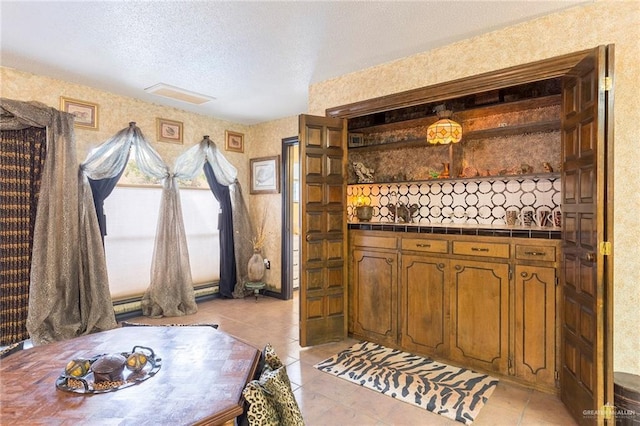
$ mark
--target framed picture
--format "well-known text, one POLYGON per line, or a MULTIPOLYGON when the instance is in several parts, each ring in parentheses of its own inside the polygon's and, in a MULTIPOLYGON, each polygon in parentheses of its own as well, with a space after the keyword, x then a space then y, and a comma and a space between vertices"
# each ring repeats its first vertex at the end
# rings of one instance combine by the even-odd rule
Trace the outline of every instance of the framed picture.
POLYGON ((243 153, 244 151, 244 134, 230 131, 226 130, 225 133, 225 148, 227 151, 231 151, 243 153))
POLYGON ((364 146, 364 134, 362 133, 348 133, 348 147, 359 147, 364 146))
POLYGON ((250 194, 259 194, 280 193, 280 156, 273 156, 271 157, 267 157, 252 159, 250 161, 250 194))
POLYGON ((98 105, 93 103, 64 97, 60 97, 60 109, 65 112, 72 114, 75 118, 74 123, 75 127, 94 130, 98 130, 98 105))
POLYGON ((158 141, 165 142, 181 144, 183 143, 183 124, 184 123, 161 118, 157 118, 157 137, 158 141))

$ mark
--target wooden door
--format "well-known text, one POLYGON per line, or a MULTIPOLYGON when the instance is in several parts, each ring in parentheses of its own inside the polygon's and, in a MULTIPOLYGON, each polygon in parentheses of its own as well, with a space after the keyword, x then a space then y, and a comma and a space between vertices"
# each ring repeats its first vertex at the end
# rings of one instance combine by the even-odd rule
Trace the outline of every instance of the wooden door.
POLYGON ((363 339, 394 346, 397 344, 398 315, 397 311, 398 301, 398 256, 396 251, 387 251, 365 250, 355 249, 353 255, 353 263, 352 267, 353 281, 352 310, 353 308, 353 334, 363 339))
POLYGON ((601 46, 585 57, 563 79, 562 145, 563 229, 562 316, 561 363, 561 398, 577 421, 583 424, 603 424, 605 420, 605 404, 613 403, 612 386, 612 360, 607 358, 612 337, 607 318, 612 295, 608 293, 607 270, 611 268, 610 259, 599 248, 600 243, 607 241, 606 215, 607 211, 607 152, 606 139, 607 93, 605 89, 607 70, 607 47, 601 46), (585 414, 585 410, 592 410, 596 415, 585 414))
POLYGON ((345 339, 347 333, 346 302, 347 269, 346 260, 347 249, 346 226, 346 120, 340 119, 300 115, 299 120, 301 207, 301 228, 302 240, 300 250, 300 346, 308 346, 345 339))
POLYGON ((448 356, 449 328, 448 314, 449 298, 449 260, 431 255, 403 254, 401 264, 401 328, 401 346, 409 350, 433 355, 448 356))
POLYGON ((539 387, 555 390, 556 354, 556 269, 552 267, 521 265, 516 264, 515 268, 514 301, 514 314, 515 318, 514 335, 514 351, 513 374, 539 387))
POLYGON ((484 261, 451 260, 452 283, 451 292, 451 358, 467 365, 504 373, 508 373, 509 349, 509 265, 505 263, 497 263, 484 261))

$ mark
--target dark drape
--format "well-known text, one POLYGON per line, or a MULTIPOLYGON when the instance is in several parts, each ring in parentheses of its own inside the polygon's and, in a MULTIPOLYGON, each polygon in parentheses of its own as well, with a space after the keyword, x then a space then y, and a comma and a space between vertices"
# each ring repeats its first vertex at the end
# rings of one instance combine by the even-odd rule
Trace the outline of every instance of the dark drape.
POLYGON ((0 216, 2 220, 2 227, 0 231, 0 306, 0 346, 8 345, 29 338, 26 325, 28 313, 30 276, 35 221, 43 166, 46 154, 46 128, 29 127, 21 130, 2 130, 0 141, 0 216))
POLYGON ((232 298, 236 282, 236 265, 234 249, 233 218, 232 208, 229 187, 219 184, 215 177, 213 170, 209 162, 205 162, 204 167, 205 176, 214 195, 220 204, 220 211, 218 221, 220 248, 220 273, 219 292, 224 297, 232 298))
POLYGON ((106 229, 106 217, 104 214, 104 200, 110 195, 123 173, 125 169, 124 167, 121 172, 115 177, 96 180, 88 178, 91 187, 94 204, 96 211, 101 236, 104 244, 104 238, 107 234, 106 229))

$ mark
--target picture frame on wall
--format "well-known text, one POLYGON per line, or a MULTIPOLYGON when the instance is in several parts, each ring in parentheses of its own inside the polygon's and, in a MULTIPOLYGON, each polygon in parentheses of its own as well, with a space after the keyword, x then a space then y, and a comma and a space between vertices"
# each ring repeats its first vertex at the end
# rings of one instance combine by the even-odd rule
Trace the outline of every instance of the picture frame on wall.
POLYGON ((225 150, 228 151, 243 153, 244 151, 244 134, 227 130, 225 132, 225 150))
POLYGON ((274 156, 251 159, 250 162, 250 194, 265 194, 280 193, 280 155, 274 156))
POLYGON ((94 130, 98 130, 98 104, 93 103, 61 96, 60 99, 60 109, 65 112, 72 114, 74 117, 74 127, 94 130))
POLYGON ((157 118, 157 140, 161 142, 166 142, 170 143, 183 144, 183 123, 178 121, 170 120, 162 118, 157 118))

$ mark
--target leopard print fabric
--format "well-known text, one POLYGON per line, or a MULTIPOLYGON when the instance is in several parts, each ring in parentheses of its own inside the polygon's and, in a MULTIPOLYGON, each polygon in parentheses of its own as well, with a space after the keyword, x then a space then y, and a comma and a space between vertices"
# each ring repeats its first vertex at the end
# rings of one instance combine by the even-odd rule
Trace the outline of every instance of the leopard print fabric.
POLYGON ((253 380, 247 384, 242 393, 248 405, 248 409, 246 411, 246 417, 249 425, 274 426, 279 426, 280 422, 278 413, 265 393, 258 380, 253 380))
POLYGON ((273 371, 283 366, 283 364, 270 343, 268 343, 265 347, 263 351, 263 355, 266 366, 269 366, 273 371))
POLYGON ((243 391, 243 395, 248 405, 246 416, 249 426, 258 425, 304 426, 304 420, 292 390, 290 381, 285 367, 271 345, 267 344, 262 353, 262 359, 263 365, 259 367, 261 372, 259 379, 249 382, 243 391))
POLYGON ((274 370, 266 367, 259 381, 266 393, 267 397, 275 408, 279 416, 281 426, 303 426, 304 423, 300 409, 293 393, 288 375, 284 366, 274 370))

